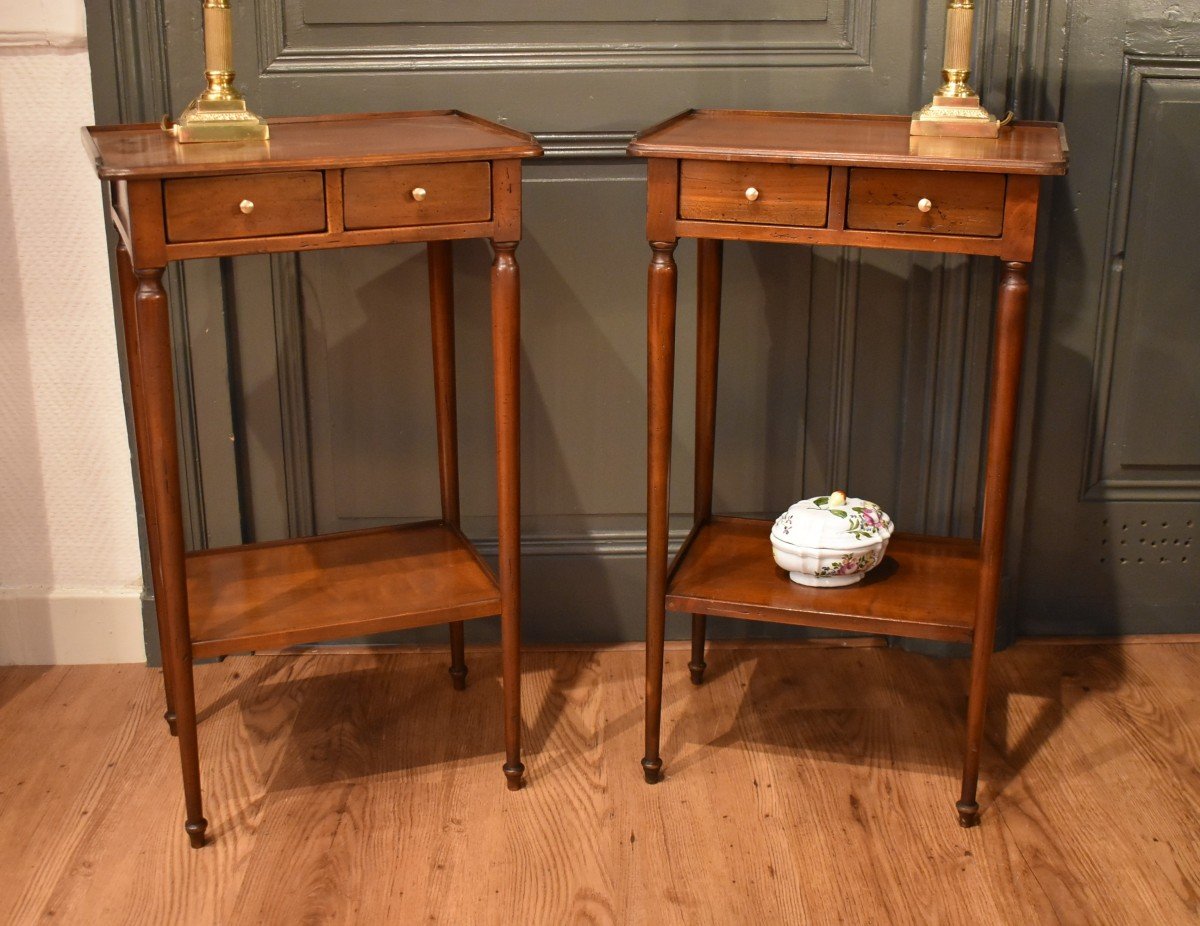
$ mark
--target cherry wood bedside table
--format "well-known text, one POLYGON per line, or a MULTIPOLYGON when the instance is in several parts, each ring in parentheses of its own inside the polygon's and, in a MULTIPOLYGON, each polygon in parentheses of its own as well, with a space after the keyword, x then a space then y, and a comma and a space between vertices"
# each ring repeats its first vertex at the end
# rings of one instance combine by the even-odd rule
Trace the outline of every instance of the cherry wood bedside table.
POLYGON ((1005 128, 998 139, 911 138, 905 117, 734 111, 687 111, 637 136, 628 153, 649 159, 647 235, 653 252, 649 270, 647 665, 644 774, 648 783, 658 781, 665 611, 693 613, 691 674, 697 685, 703 678, 706 615, 711 615, 972 644, 971 682, 959 818, 964 827, 978 823, 977 785, 989 662, 994 644, 1028 296, 1027 271, 1033 256, 1041 176, 1066 173, 1067 150, 1061 125, 1029 122, 1005 128), (714 517, 712 499, 722 251, 724 239, 948 252, 999 257, 1004 263, 996 309, 987 435, 984 513, 979 541, 896 534, 883 564, 854 587, 817 590, 792 583, 773 562, 768 521, 714 517), (677 273, 673 253, 680 237, 698 238, 697 401, 694 528, 668 568, 668 518, 677 273))
POLYGON ((519 273, 514 253, 521 236, 521 160, 542 154, 532 137, 457 111, 440 111, 273 119, 269 143, 180 145, 156 124, 85 128, 84 142, 111 196, 135 432, 162 642, 168 723, 179 739, 186 804, 186 830, 194 847, 203 846, 207 824, 202 811, 192 659, 449 622, 451 630, 452 676, 456 689, 466 686, 462 620, 501 615, 506 761, 503 769, 510 790, 521 788, 524 768, 520 760, 519 407, 519 273), (386 244, 427 241, 442 515, 439 521, 184 554, 168 306, 162 280, 168 261, 386 244), (459 529, 459 510, 451 240, 490 238, 494 252, 491 285, 499 524, 499 579, 494 575, 459 529))

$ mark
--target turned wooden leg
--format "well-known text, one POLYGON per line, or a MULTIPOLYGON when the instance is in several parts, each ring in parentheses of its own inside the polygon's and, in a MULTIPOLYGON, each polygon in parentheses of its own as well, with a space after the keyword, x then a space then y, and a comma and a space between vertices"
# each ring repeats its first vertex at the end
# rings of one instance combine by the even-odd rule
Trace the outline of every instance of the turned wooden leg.
POLYGON ((192 652, 188 622, 185 562, 172 369, 170 324, 166 295, 162 285, 163 268, 136 269, 137 284, 135 307, 141 390, 146 411, 144 429, 146 448, 144 469, 148 477, 146 494, 152 496, 156 540, 151 546, 157 601, 160 612, 165 611, 164 663, 168 665, 175 708, 187 815, 185 827, 194 849, 204 845, 207 822, 203 816, 197 740, 197 724, 192 671, 192 652))
MULTIPOLYGON (((695 452, 694 505, 696 525, 711 519, 713 500, 717 382, 722 274, 723 242, 715 239, 699 239, 697 243, 698 270, 697 289, 696 447, 695 452)), ((704 657, 706 630, 706 615, 694 614, 692 620, 692 652, 689 667, 692 683, 700 686, 707 666, 704 657)))
MULTIPOLYGON (((460 524, 455 357, 452 246, 450 241, 431 241, 427 245, 438 450, 442 519, 457 528, 460 524)), ((466 686, 467 669, 465 661, 464 626, 462 621, 450 623, 451 663, 449 671, 455 690, 463 690, 466 686)))
POLYGON ((503 769, 509 790, 519 790, 523 785, 524 766, 520 760, 521 709, 520 696, 520 472, 519 445, 520 418, 519 397, 520 325, 519 269, 515 257, 516 242, 492 242, 495 254, 491 274, 491 284, 498 498, 499 554, 506 759, 503 769))
POLYGON ((641 763, 647 783, 657 783, 661 774, 660 739, 669 511, 669 478, 671 443, 677 272, 673 254, 677 242, 651 242, 653 253, 648 276, 648 485, 647 574, 645 755, 641 763))
POLYGON ((961 796, 956 806, 961 826, 968 827, 978 824, 977 786, 986 709, 989 664, 994 646, 996 615, 999 601, 1010 485, 1028 301, 1027 263, 1006 262, 1001 280, 996 310, 981 547, 982 566, 972 651, 971 676, 967 723, 967 737, 961 796))
MULTIPOLYGON (((164 581, 156 571, 161 563, 161 557, 158 552, 158 527, 148 462, 150 458, 149 440, 146 430, 149 414, 143 389, 136 308, 136 296, 138 284, 127 249, 123 242, 118 241, 116 258, 122 310, 122 317, 133 417, 137 462, 151 563, 151 577, 154 588, 164 588, 164 581)), ((171 735, 177 735, 177 722, 171 673, 171 661, 166 657, 169 629, 166 607, 163 602, 156 601, 156 615, 159 636, 165 694, 165 708, 164 717, 171 735)))

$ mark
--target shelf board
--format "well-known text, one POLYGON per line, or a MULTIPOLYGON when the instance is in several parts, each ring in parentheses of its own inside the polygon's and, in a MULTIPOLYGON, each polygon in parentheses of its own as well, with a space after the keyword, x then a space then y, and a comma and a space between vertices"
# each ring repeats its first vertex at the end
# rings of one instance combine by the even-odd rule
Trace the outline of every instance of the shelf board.
POLYGON ((456 528, 439 520, 400 526, 198 552, 186 557, 188 597, 193 656, 205 657, 369 634, 500 614, 500 598, 495 578, 466 538, 456 528))
POLYGON ((669 610, 860 632, 958 642, 971 641, 981 565, 978 543, 969 540, 898 534, 891 539, 884 561, 856 585, 839 588, 811 588, 791 582, 786 573, 774 563, 770 541, 771 521, 734 518, 716 518, 696 528, 679 554, 669 577, 666 603, 669 610))

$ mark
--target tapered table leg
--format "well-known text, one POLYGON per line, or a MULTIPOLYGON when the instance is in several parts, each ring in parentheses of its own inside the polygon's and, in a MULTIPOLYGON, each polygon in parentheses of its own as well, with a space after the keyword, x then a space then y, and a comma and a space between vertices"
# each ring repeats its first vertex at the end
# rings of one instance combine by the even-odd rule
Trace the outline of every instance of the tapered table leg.
POLYGON ((151 544, 152 570, 157 585, 156 602, 165 613, 164 662, 168 664, 175 709, 187 815, 185 827, 194 849, 204 844, 207 821, 203 818, 197 737, 197 723, 192 670, 192 652, 188 622, 186 578, 172 369, 170 324, 166 294, 162 284, 164 268, 136 269, 135 320, 142 396, 146 412, 143 433, 146 443, 143 448, 147 478, 146 494, 152 496, 156 541, 151 544))
MULTIPOLYGON (((697 286, 697 360, 694 507, 696 525, 708 521, 712 516, 714 473, 717 382, 722 271, 723 242, 716 239, 698 239, 697 244, 698 269, 697 286)), ((692 684, 701 685, 707 665, 704 658, 706 630, 706 615, 696 613, 692 618, 692 651, 689 666, 692 684)))
POLYGON ((956 806, 961 826, 968 827, 978 823, 977 785, 986 708, 989 664, 994 646, 996 617, 999 600, 1017 413, 1028 301, 1027 263, 1007 262, 1004 266, 996 309, 981 548, 982 565, 972 657, 966 745, 961 796, 956 806))
MULTIPOLYGON (((137 281, 125 243, 119 242, 116 251, 116 261, 122 308, 122 318, 132 407, 138 469, 151 563, 151 577, 154 588, 166 587, 162 577, 156 572, 162 560, 158 550, 158 527, 149 467, 150 446, 145 423, 149 418, 142 381, 136 306, 137 281)), ((166 656, 170 631, 165 602, 156 602, 156 613, 161 652, 166 705, 164 716, 172 736, 177 734, 171 662, 166 656)))
MULTIPOLYGON (((460 524, 459 481, 456 399, 452 247, 450 241, 431 241, 427 244, 438 451, 442 515, 444 520, 457 528, 460 524)), ((463 621, 450 623, 451 663, 449 671, 455 690, 465 690, 467 673, 463 621)))
POLYGON ((520 755, 521 711, 520 692, 520 462, 519 456, 520 426, 519 390, 520 326, 519 268, 515 258, 516 242, 492 242, 495 254, 491 274, 491 284, 498 498, 499 556, 506 761, 503 769, 510 791, 522 788, 524 769, 520 755))
POLYGON ((648 479, 646 673, 645 755, 641 762, 646 782, 655 784, 660 778, 662 761, 659 753, 662 693, 669 508, 669 486, 672 420, 677 271, 673 255, 677 242, 651 242, 653 252, 648 275, 648 479))

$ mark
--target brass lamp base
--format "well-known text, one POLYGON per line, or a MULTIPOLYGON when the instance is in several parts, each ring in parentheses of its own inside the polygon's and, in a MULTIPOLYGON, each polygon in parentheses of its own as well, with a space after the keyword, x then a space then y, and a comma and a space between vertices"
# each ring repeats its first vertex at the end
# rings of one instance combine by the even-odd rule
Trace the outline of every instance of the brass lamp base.
POLYGON ((997 138, 1001 122, 983 107, 977 95, 971 94, 966 96, 954 96, 936 95, 931 102, 913 115, 910 132, 913 136, 997 138))
POLYGON ((266 141, 269 137, 269 128, 265 120, 249 111, 244 100, 239 98, 215 100, 209 100, 201 96, 188 105, 177 123, 169 127, 176 140, 182 143, 210 142, 266 141))

